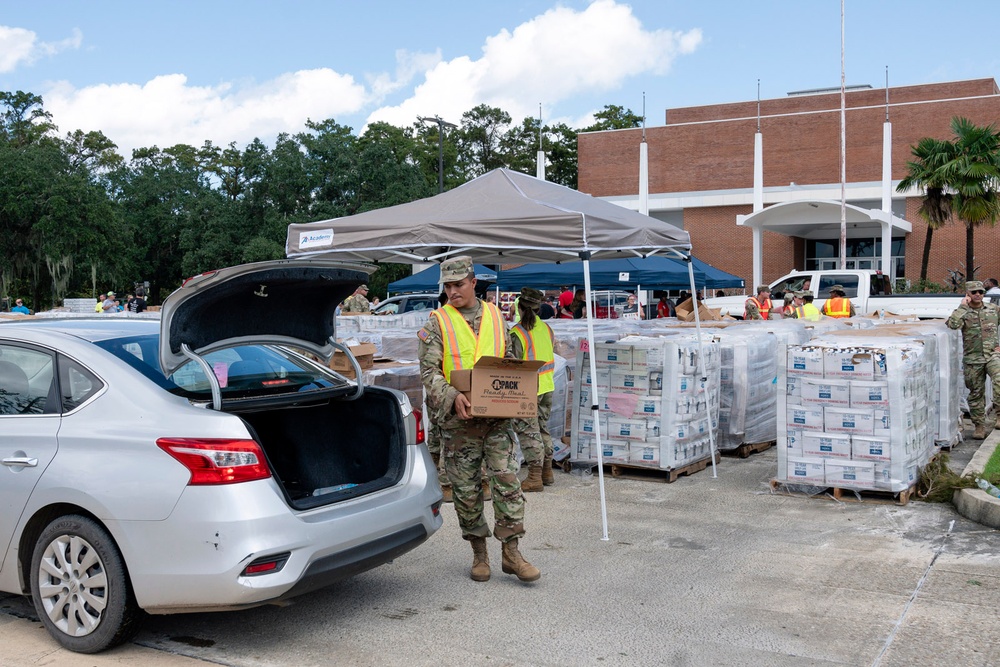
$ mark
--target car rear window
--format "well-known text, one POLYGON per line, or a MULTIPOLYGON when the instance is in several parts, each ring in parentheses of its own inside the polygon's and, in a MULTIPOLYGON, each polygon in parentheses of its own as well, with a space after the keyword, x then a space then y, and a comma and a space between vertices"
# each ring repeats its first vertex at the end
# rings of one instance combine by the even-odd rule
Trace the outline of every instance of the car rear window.
MULTIPOLYGON (((218 379, 223 399, 234 399, 323 390, 346 385, 346 381, 300 354, 280 347, 251 345, 224 349, 204 355, 206 360, 218 379)), ((210 383, 201 365, 192 361, 183 365, 171 377, 165 377, 159 367, 158 354, 158 335, 147 335, 99 341, 95 344, 120 358, 150 380, 171 393, 195 399, 208 399, 211 394, 210 383)))

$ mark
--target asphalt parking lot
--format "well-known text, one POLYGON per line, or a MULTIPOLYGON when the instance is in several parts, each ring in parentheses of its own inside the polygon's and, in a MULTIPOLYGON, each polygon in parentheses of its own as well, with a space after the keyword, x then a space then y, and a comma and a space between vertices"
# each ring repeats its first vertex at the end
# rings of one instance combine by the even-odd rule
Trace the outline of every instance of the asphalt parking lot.
MULTIPOLYGON (((445 506, 445 526, 423 546, 393 563, 298 600, 294 604, 230 613, 150 617, 135 642, 101 655, 84 657, 59 650, 41 627, 28 600, 15 596, 0 597, 0 648, 3 665, 143 665, 147 667, 198 665, 553 665, 943 665, 984 666, 1000 664, 1000 617, 996 607, 1000 584, 1000 532, 963 519, 950 504, 858 502, 771 494, 769 482, 777 462, 773 448, 745 459, 722 458, 715 478, 710 468, 672 483, 606 478, 609 540, 603 541, 597 474, 557 473, 556 485, 530 497, 522 553, 544 573, 534 586, 500 572, 498 543, 490 543, 493 579, 481 584, 468 579, 472 550, 460 539, 453 509, 445 506)), ((953 452, 953 467, 961 469, 974 451, 966 444, 953 452)))

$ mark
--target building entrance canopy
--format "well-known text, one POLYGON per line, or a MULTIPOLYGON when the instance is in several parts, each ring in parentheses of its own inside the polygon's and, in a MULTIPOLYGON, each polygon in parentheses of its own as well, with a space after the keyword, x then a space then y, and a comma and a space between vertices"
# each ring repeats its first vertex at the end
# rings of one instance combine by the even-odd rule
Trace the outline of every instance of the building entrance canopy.
MULTIPOLYGON (((737 216, 737 225, 753 229, 753 284, 762 284, 763 251, 762 244, 762 233, 764 229, 786 235, 814 240, 822 240, 840 237, 841 221, 841 202, 827 200, 805 200, 776 204, 751 214, 737 216)), ((891 266, 891 240, 893 235, 903 236, 913 230, 911 223, 886 211, 846 204, 847 238, 882 236, 882 267, 891 266)))

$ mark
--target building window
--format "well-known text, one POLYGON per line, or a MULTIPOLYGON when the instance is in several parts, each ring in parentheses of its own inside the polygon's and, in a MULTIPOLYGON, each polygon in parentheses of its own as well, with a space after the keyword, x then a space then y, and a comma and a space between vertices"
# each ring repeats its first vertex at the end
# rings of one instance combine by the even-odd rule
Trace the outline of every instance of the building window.
MULTIPOLYGON (((899 277, 905 276, 905 238, 896 238, 892 240, 891 259, 894 270, 890 273, 881 266, 881 250, 882 244, 880 236, 846 239, 846 269, 873 270, 881 270, 885 273, 899 277)), ((839 270, 839 238, 831 240, 806 240, 806 253, 805 270, 839 270)))

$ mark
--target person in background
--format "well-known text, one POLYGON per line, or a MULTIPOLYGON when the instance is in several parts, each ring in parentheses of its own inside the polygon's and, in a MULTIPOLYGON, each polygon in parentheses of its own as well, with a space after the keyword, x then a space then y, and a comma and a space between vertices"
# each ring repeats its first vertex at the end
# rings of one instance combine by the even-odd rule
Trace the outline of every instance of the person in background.
POLYGON ((355 292, 344 301, 342 312, 349 313, 362 313, 366 314, 371 312, 371 306, 367 298, 369 290, 367 284, 363 284, 358 286, 355 292))
POLYGON ((988 278, 982 282, 986 290, 986 298, 988 298, 991 303, 1000 304, 1000 285, 996 278, 988 278))
POLYGON ((103 302, 102 306, 104 314, 118 312, 118 304, 115 293, 113 291, 109 291, 106 296, 103 302))
POLYGON ((539 569, 527 562, 519 550, 519 541, 524 535, 524 497, 518 477, 519 464, 516 459, 511 420, 471 416, 471 400, 450 384, 453 371, 472 368, 478 358, 485 356, 513 358, 511 338, 502 314, 496 306, 475 298, 476 281, 471 256, 450 258, 441 264, 441 278, 449 303, 432 312, 423 328, 418 331, 418 356, 427 405, 439 425, 446 473, 452 485, 453 501, 463 539, 470 542, 474 556, 470 576, 476 582, 488 581, 491 575, 486 539, 491 532, 485 518, 482 485, 484 465, 491 485, 494 523, 493 536, 502 543, 502 570, 525 582, 537 581, 541 575, 539 569))
POLYGON ((657 304, 657 318, 661 318, 674 317, 676 314, 674 306, 670 300, 666 291, 662 291, 659 296, 659 300, 657 304))
POLYGON ((781 312, 782 318, 795 318, 795 308, 794 301, 795 297, 792 292, 785 292, 783 299, 783 306, 781 312))
POLYGON ((984 440, 991 429, 987 429, 987 415, 985 395, 986 376, 992 380, 994 408, 997 418, 994 428, 1000 426, 1000 340, 997 335, 1000 324, 1000 308, 993 304, 984 302, 985 287, 981 281, 967 281, 966 286, 966 296, 945 322, 947 327, 962 331, 964 351, 963 360, 965 385, 969 390, 968 402, 970 417, 975 427, 973 439, 984 440))
POLYGON ((104 313, 104 302, 106 299, 106 294, 99 294, 97 298, 97 302, 95 305, 94 312, 99 313, 104 313))
POLYGON ((373 310, 379 306, 380 300, 378 297, 375 297, 370 303, 372 310, 373 310))
POLYGON ((846 293, 842 285, 837 284, 831 286, 829 289, 830 296, 824 304, 821 310, 822 314, 829 317, 840 318, 854 317, 856 313, 852 302, 846 297, 846 293))
POLYGON ((570 310, 574 319, 581 319, 588 316, 588 310, 586 307, 586 293, 584 289, 578 289, 575 293, 572 301, 570 304, 570 310))
POLYGON ((756 295, 746 299, 745 306, 744 320, 768 320, 772 306, 769 287, 765 285, 761 285, 756 288, 756 295))
POLYGON ((726 295, 725 294, 724 290, 720 290, 722 289, 718 290, 717 291, 715 294, 716 297, 723 297, 726 295))
POLYGON ((539 311, 539 316, 541 320, 546 320, 554 318, 556 314, 554 303, 554 298, 551 296, 546 296, 541 305, 539 311))
POLYGON ((23 300, 18 297, 15 301, 15 306, 11 308, 10 312, 28 315, 31 314, 30 310, 23 304, 23 300))
POLYGON ((132 313, 141 313, 145 311, 147 307, 147 304, 145 298, 145 291, 143 287, 138 287, 136 290, 135 296, 128 299, 126 303, 126 309, 132 313))
POLYGON ((621 315, 622 319, 644 319, 644 314, 639 306, 635 295, 628 295, 626 304, 621 315))
POLYGON ((542 303, 542 291, 526 287, 521 290, 518 302, 520 311, 519 321, 511 329, 511 341, 515 357, 527 360, 538 360, 546 362, 538 371, 538 408, 536 417, 528 419, 514 419, 513 423, 529 472, 527 479, 521 485, 523 492, 542 492, 544 487, 555 483, 552 465, 554 449, 548 426, 554 390, 554 335, 550 326, 536 317, 542 303))
POLYGON ((558 317, 564 319, 572 319, 572 313, 570 309, 570 305, 573 301, 574 295, 568 286, 562 286, 558 301, 557 314, 558 317))
POLYGON ((795 302, 795 318, 808 321, 819 321, 822 316, 818 308, 813 305, 813 296, 810 292, 802 291, 794 292, 795 302))

